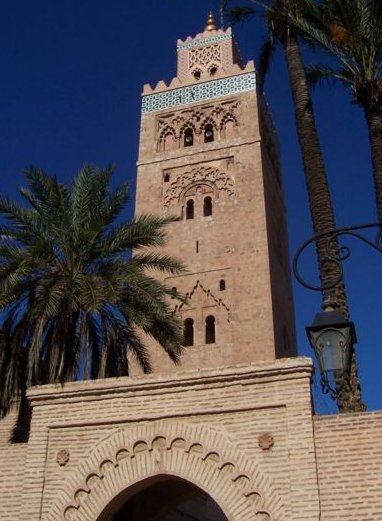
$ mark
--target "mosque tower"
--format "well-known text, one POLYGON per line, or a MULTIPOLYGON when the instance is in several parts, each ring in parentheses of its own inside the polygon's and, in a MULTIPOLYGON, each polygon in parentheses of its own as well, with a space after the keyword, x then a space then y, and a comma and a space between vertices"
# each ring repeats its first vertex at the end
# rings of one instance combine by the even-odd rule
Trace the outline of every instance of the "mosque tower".
MULTIPOLYGON (((177 76, 167 85, 161 80, 153 90, 148 84, 144 86, 137 181, 136 214, 175 215, 180 219, 167 227, 168 241, 166 253, 181 259, 187 267, 187 273, 166 279, 166 283, 187 296, 187 303, 175 306, 183 321, 185 351, 181 365, 182 369, 229 366, 241 363, 251 363, 295 355, 294 321, 285 214, 277 137, 263 96, 256 88, 256 74, 253 61, 243 64, 231 30, 217 29, 211 12, 204 31, 177 44, 177 76)), ((165 356, 154 348, 154 370, 162 372, 175 370, 165 356)))

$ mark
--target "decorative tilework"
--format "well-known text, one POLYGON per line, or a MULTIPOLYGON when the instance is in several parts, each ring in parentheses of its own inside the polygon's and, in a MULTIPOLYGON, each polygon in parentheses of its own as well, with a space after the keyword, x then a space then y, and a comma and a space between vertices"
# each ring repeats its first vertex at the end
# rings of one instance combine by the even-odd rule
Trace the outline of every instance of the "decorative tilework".
POLYGON ((208 45, 226 40, 228 40, 232 38, 232 34, 230 33, 224 33, 226 34, 222 34, 211 37, 206 38, 197 40, 193 40, 189 42, 185 42, 177 45, 177 51, 208 45))
POLYGON ((256 80, 255 73, 249 73, 230 77, 171 90, 150 95, 143 96, 142 101, 142 113, 147 113, 171 108, 192 103, 211 99, 222 96, 253 90, 256 88, 256 80))

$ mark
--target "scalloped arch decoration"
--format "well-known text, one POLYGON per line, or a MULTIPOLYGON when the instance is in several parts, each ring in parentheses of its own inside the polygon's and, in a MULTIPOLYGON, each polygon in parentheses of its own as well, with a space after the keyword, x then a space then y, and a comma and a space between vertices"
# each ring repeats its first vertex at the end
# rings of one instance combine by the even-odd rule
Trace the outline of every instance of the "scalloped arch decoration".
POLYGON ((169 207, 181 201, 181 197, 191 185, 206 182, 216 187, 217 191, 223 193, 232 198, 235 194, 234 180, 226 173, 221 171, 217 168, 211 167, 200 167, 180 174, 170 183, 163 196, 163 203, 164 207, 169 207))
POLYGON ((118 430, 98 444, 67 479, 65 486, 47 516, 47 521, 97 521, 101 513, 114 498, 134 484, 153 476, 166 474, 182 478, 194 484, 210 495, 221 508, 229 521, 280 521, 285 518, 280 497, 276 494, 269 478, 263 475, 254 461, 248 460, 224 433, 204 426, 163 420, 118 430))

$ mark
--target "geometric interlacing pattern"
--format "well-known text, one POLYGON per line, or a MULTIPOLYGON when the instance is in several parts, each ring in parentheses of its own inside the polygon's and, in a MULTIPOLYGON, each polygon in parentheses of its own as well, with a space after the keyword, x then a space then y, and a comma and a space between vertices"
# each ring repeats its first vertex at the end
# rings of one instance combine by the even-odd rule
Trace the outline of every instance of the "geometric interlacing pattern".
POLYGON ((189 42, 182 43, 177 45, 177 51, 182 50, 195 48, 196 47, 200 47, 220 42, 226 40, 228 40, 232 38, 232 34, 228 33, 224 33, 226 34, 222 34, 211 37, 206 38, 197 40, 193 40, 189 42))
POLYGON ((256 463, 248 460, 226 435, 209 427, 190 425, 179 420, 148 422, 132 428, 122 428, 101 442, 66 480, 60 496, 47 517, 47 521, 96 521, 104 509, 112 502, 115 497, 135 483, 151 476, 167 474, 180 477, 199 487, 210 495, 220 507, 230 521, 280 521, 285 518, 280 499, 268 478, 262 474, 256 463))
POLYGON ((255 73, 250 73, 224 78, 167 91, 143 96, 142 101, 142 114, 180 106, 196 102, 212 99, 221 96, 229 95, 242 92, 256 90, 256 80, 255 73))
POLYGON ((190 51, 188 55, 189 61, 189 69, 197 65, 205 66, 213 62, 216 63, 221 63, 221 49, 219 45, 214 45, 198 49, 194 49, 190 51))

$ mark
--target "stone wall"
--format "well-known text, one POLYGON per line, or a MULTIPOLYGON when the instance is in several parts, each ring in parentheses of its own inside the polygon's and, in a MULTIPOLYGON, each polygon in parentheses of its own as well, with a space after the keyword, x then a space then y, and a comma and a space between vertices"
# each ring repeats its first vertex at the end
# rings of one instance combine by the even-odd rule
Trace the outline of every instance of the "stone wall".
POLYGON ((377 412, 344 414, 329 416, 314 416, 314 426, 322 517, 322 521, 373 521, 382 520, 382 411, 377 412))

